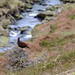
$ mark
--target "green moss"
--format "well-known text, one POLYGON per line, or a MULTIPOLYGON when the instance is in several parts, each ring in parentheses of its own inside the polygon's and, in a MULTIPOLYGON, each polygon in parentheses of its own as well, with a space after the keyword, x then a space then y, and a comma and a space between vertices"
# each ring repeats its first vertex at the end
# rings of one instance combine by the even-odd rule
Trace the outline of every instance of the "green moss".
POLYGON ((32 7, 32 5, 28 4, 26 4, 25 7, 25 9, 31 9, 32 7))
POLYGON ((37 24, 35 27, 35 28, 41 25, 42 24, 37 24))
POLYGON ((20 14, 18 15, 16 15, 16 19, 18 20, 23 18, 24 17, 20 14))
MULTIPOLYGON (((37 24, 34 28, 31 33, 32 33, 33 37, 35 35, 37 35, 38 31, 38 29, 37 28, 42 24, 37 24)), ((34 39, 36 38, 32 38, 31 41, 34 39)))
POLYGON ((8 42, 9 38, 4 36, 0 37, 0 47, 4 47, 9 46, 8 42))

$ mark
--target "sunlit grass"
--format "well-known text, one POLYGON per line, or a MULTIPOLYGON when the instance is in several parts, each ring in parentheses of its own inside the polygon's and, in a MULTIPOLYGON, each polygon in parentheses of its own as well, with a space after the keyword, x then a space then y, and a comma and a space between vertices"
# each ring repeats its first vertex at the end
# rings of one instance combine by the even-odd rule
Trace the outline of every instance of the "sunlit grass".
POLYGON ((57 25, 53 25, 51 24, 50 26, 51 30, 50 34, 55 32, 56 29, 57 31, 57 25))
POLYGON ((70 16, 69 14, 69 18, 72 20, 75 19, 75 14, 71 14, 70 16))
POLYGON ((0 56, 4 56, 5 54, 5 52, 1 52, 3 53, 0 53, 0 56))
POLYGON ((9 46, 8 41, 9 41, 9 37, 5 37, 3 36, 1 37, 0 38, 0 47, 4 47, 9 46))
POLYGON ((72 51, 68 53, 61 55, 57 60, 57 62, 61 61, 62 63, 71 62, 73 61, 74 63, 75 59, 75 50, 73 51, 72 51))
POLYGON ((68 42, 66 39, 62 38, 56 38, 56 39, 44 40, 40 43, 41 46, 48 47, 54 47, 62 45, 62 46, 68 42))

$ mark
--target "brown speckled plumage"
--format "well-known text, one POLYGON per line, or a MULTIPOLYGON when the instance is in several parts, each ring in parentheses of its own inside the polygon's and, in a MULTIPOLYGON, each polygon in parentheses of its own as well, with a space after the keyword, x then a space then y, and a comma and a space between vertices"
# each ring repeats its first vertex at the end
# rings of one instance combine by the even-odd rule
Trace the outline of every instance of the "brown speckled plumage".
POLYGON ((20 42, 20 38, 19 36, 17 41, 19 41, 17 43, 19 47, 24 48, 26 47, 29 48, 27 44, 21 41, 20 42))

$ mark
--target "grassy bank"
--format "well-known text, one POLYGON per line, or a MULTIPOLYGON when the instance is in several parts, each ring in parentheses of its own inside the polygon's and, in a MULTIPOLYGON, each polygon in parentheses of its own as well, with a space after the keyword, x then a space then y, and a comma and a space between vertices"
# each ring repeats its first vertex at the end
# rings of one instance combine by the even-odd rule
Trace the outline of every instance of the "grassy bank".
MULTIPOLYGON (((72 75, 74 75, 75 73, 75 46, 75 31, 74 33, 75 29, 75 10, 74 6, 75 4, 66 4, 63 9, 61 13, 56 17, 56 20, 48 22, 49 23, 42 24, 35 27, 32 33, 33 33, 33 37, 36 38, 27 42, 28 43, 29 43, 30 50, 28 50, 29 57, 34 61, 36 62, 35 64, 19 71, 13 71, 11 72, 7 70, 5 71, 5 75, 69 75, 67 74, 72 75), (37 61, 35 60, 40 58, 42 57, 43 58, 37 61), (45 52, 46 54, 46 55, 44 58, 43 56, 45 52)), ((25 49, 24 49, 25 51, 27 50, 25 49)))
POLYGON ((65 3, 69 3, 67 2, 71 3, 74 3, 75 1, 75 0, 60 0, 64 2, 65 3))

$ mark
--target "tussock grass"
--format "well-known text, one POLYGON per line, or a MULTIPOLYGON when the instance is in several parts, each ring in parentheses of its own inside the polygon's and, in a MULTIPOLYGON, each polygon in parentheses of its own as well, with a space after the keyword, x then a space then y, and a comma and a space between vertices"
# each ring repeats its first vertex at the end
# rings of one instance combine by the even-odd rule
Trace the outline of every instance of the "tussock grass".
POLYGON ((55 31, 56 29, 57 31, 57 25, 53 25, 51 24, 50 26, 51 30, 50 34, 54 33, 55 31))
POLYGON ((75 50, 72 51, 67 53, 66 53, 60 56, 57 60, 57 62, 60 62, 61 60, 61 63, 74 62, 75 60, 75 50))
POLYGON ((40 43, 41 46, 48 47, 54 47, 62 45, 62 46, 66 44, 67 42, 67 40, 63 38, 56 38, 56 39, 44 40, 40 43))
MULTIPOLYGON (((44 70, 50 73, 51 74, 55 74, 53 73, 57 74, 55 73, 60 73, 72 68, 75 64, 75 48, 74 48, 71 50, 67 51, 68 47, 67 49, 65 46, 66 45, 69 43, 74 43, 75 38, 75 34, 71 31, 69 32, 65 32, 65 35, 63 31, 63 35, 64 34, 62 37, 58 37, 51 39, 42 40, 40 43, 41 46, 47 48, 48 49, 48 53, 49 51, 50 53, 55 51, 58 52, 57 54, 53 55, 50 57, 49 58, 47 63, 46 64, 46 68, 45 66, 44 70)), ((61 31, 60 33, 62 34, 61 31)))
POLYGON ((69 14, 69 18, 72 20, 75 19, 75 13, 74 13, 70 15, 69 14))
POLYGON ((46 69, 52 69, 56 67, 57 66, 57 62, 53 61, 52 61, 46 65, 46 69))
POLYGON ((1 53, 0 52, 0 56, 4 56, 5 54, 5 52, 1 53))

